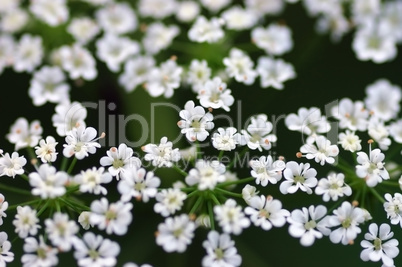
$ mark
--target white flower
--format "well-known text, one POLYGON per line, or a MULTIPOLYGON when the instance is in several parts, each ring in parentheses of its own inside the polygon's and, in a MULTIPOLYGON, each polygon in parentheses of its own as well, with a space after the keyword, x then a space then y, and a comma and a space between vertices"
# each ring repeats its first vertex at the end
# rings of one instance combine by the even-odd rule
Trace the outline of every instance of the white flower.
POLYGON ((9 153, 7 153, 0 158, 0 176, 6 176, 15 178, 15 175, 20 175, 24 173, 25 172, 23 168, 26 165, 27 161, 24 156, 19 156, 18 152, 13 152, 10 157, 9 153))
POLYGON ((68 183, 69 177, 67 173, 61 171, 57 171, 56 168, 47 164, 43 164, 38 167, 37 172, 31 172, 29 175, 29 184, 33 187, 32 191, 31 191, 33 195, 37 195, 44 199, 51 198, 55 198, 64 195, 66 191, 65 185, 68 183))
POLYGON ((345 176, 344 174, 331 172, 328 176, 327 178, 322 178, 318 181, 318 185, 315 189, 315 194, 319 195, 323 195, 323 199, 326 203, 327 202, 331 199, 333 201, 337 201, 339 197, 343 197, 344 195, 349 196, 352 194, 352 190, 349 185, 344 182, 345 176))
POLYGON ((208 64, 206 60, 202 60, 202 61, 195 59, 193 59, 190 64, 189 68, 186 74, 187 78, 187 83, 191 85, 194 93, 198 93, 198 92, 210 78, 211 74, 211 68, 208 67, 208 64))
POLYGON ((81 78, 88 81, 95 79, 97 75, 96 62, 94 58, 90 52, 80 44, 76 43, 71 46, 63 46, 59 48, 58 52, 60 56, 61 65, 64 70, 69 73, 70 79, 77 79, 81 78))
POLYGON ((400 224, 402 228, 402 194, 398 193, 395 193, 393 198, 391 194, 387 193, 384 195, 386 201, 388 201, 383 204, 384 205, 384 209, 387 213, 387 218, 390 219, 391 224, 395 224, 393 225, 400 224))
POLYGON ((200 11, 200 7, 198 3, 194 1, 182 1, 177 3, 176 16, 177 20, 183 22, 189 22, 193 20, 199 15, 200 11))
POLYGON ((188 32, 188 37, 191 41, 200 43, 204 42, 211 43, 215 43, 224 37, 224 32, 221 27, 222 21, 216 17, 212 17, 209 21, 203 16, 198 16, 197 19, 188 32))
POLYGON ((266 28, 258 27, 254 28, 251 32, 251 37, 256 46, 260 48, 265 50, 268 55, 281 55, 289 51, 293 48, 293 42, 291 36, 291 31, 289 27, 282 25, 277 24, 273 23, 275 24, 271 24, 266 28))
POLYGON ((358 177, 365 179, 368 186, 373 187, 385 180, 389 179, 389 172, 385 169, 383 159, 384 161, 385 156, 380 149, 371 150, 371 144, 369 154, 368 156, 365 152, 357 152, 358 156, 356 160, 360 165, 356 165, 356 173, 358 177))
POLYGON ((260 184, 265 187, 268 183, 275 184, 282 179, 282 172, 285 167, 285 162, 281 159, 274 161, 271 155, 267 156, 262 156, 258 159, 254 160, 251 160, 249 164, 252 169, 251 172, 252 177, 256 178, 256 184, 260 184))
POLYGON ((125 202, 130 201, 132 197, 142 200, 144 202, 148 202, 150 198, 155 197, 157 193, 157 189, 161 183, 159 178, 155 176, 151 171, 146 173, 145 169, 141 168, 137 170, 132 168, 122 173, 122 180, 120 180, 117 186, 118 191, 121 195, 121 200, 125 202))
POLYGON ((8 236, 6 232, 0 232, 0 265, 5 267, 7 262, 12 262, 14 259, 14 253, 10 251, 11 247, 11 243, 12 242, 8 241, 8 236))
POLYGON ((116 2, 112 2, 110 5, 106 5, 96 11, 95 16, 98 23, 102 28, 105 32, 119 35, 128 33, 132 32, 137 28, 138 24, 137 18, 131 6, 127 3, 116 2))
POLYGON ((381 1, 375 0, 354 0, 351 7, 352 15, 354 22, 360 24, 364 25, 366 23, 372 21, 372 19, 380 13, 381 7, 381 1))
POLYGON ((200 160, 196 161, 195 168, 190 170, 188 175, 185 179, 186 183, 191 186, 197 184, 199 190, 206 190, 208 189, 213 190, 217 184, 226 180, 224 173, 226 169, 224 165, 216 160, 210 161, 200 160))
POLYGON ((384 267, 391 267, 395 266, 393 258, 397 257, 399 253, 398 247, 399 243, 397 239, 391 239, 394 235, 389 225, 384 223, 379 228, 377 224, 373 223, 369 225, 369 233, 366 233, 364 237, 366 240, 361 241, 361 246, 364 248, 359 257, 364 261, 369 261, 378 262, 381 258, 384 267))
MULTIPOLYGON (((93 127, 89 127, 85 128, 84 126, 79 126, 81 127, 71 129, 73 130, 67 132, 65 140, 67 144, 64 144, 63 155, 68 158, 74 156, 80 160, 84 158, 89 156, 89 154, 93 154, 96 152, 96 148, 100 148, 102 146, 97 142, 96 142, 99 138, 96 138, 97 132, 93 127)), ((102 134, 100 138, 102 138, 103 138, 104 134, 102 134)))
POLYGON ((41 64, 44 52, 43 53, 42 38, 38 36, 33 36, 29 34, 24 34, 19 41, 16 48, 14 55, 14 62, 13 67, 15 72, 23 72, 25 71, 29 73, 33 72, 36 67, 41 64))
POLYGON ((397 143, 402 143, 402 119, 396 121, 391 123, 389 126, 389 133, 397 143))
POLYGON ((297 77, 293 67, 290 63, 287 63, 281 59, 274 59, 270 57, 263 56, 258 59, 257 67, 256 69, 260 77, 260 84, 262 88, 267 88, 271 86, 276 89, 281 90, 284 88, 283 83, 288 80, 297 77))
POLYGON ((92 201, 90 208, 91 208, 90 221, 91 225, 97 225, 100 230, 105 230, 107 234, 111 234, 122 235, 126 234, 128 227, 132 220, 132 215, 131 211, 133 207, 133 203, 125 203, 121 201, 118 201, 114 203, 111 203, 104 197, 99 200, 92 201))
POLYGON ((385 121, 395 118, 400 110, 400 106, 399 103, 402 97, 401 89, 399 86, 393 85, 386 79, 380 79, 366 87, 366 94, 365 103, 368 109, 373 112, 376 117, 380 118, 385 121))
POLYGON ((1 0, 0 3, 0 13, 3 13, 12 10, 16 8, 20 5, 20 0, 1 0))
POLYGON ((58 212, 54 213, 52 220, 49 218, 45 220, 46 232, 48 237, 52 244, 62 251, 70 251, 73 241, 76 237, 75 235, 79 229, 77 225, 74 221, 69 220, 68 215, 58 212))
POLYGON ((90 266, 97 266, 110 267, 115 266, 117 262, 116 258, 120 252, 120 247, 118 243, 108 239, 104 239, 101 235, 96 235, 91 232, 86 232, 83 236, 82 240, 80 239, 75 239, 73 243, 75 249, 74 256, 77 260, 77 264, 81 267, 90 266))
POLYGON ((228 127, 224 129, 224 128, 219 127, 215 133, 213 135, 211 139, 213 145, 217 150, 230 151, 235 149, 237 144, 239 144, 239 141, 241 137, 239 133, 237 133, 237 129, 233 127, 228 127))
POLYGON ((8 206, 8 203, 9 202, 5 201, 5 199, 4 195, 0 193, 0 225, 4 224, 3 223, 3 217, 7 217, 7 213, 6 215, 5 210, 7 210, 8 206))
MULTIPOLYGON (((261 17, 268 14, 271 15, 276 15, 280 13, 283 9, 286 1, 276 0, 272 0, 268 1, 264 0, 246 0, 245 2, 246 8, 251 10, 255 13, 257 17, 261 17)), ((288 2, 293 0, 287 0, 288 2)))
MULTIPOLYGON (((154 55, 167 48, 170 46, 173 40, 180 32, 179 28, 175 25, 166 26, 159 22, 155 22, 147 26, 146 30, 145 35, 142 40, 143 46, 146 52, 151 55, 154 55)), ((167 6, 164 3, 163 6, 167 6)))
POLYGON ((17 212, 15 216, 15 218, 12 223, 15 227, 15 231, 21 239, 25 239, 28 235, 35 235, 38 233, 38 229, 42 227, 39 224, 39 220, 36 214, 36 210, 32 210, 30 206, 18 206, 17 208, 17 212))
POLYGON ((111 148, 106 152, 107 156, 102 157, 100 160, 100 164, 105 167, 109 165, 108 171, 112 176, 116 176, 117 180, 119 180, 121 174, 127 170, 132 168, 137 169, 141 167, 141 160, 137 157, 133 156, 134 152, 132 148, 128 147, 125 143, 121 143, 118 148, 114 147, 111 148))
POLYGON ((107 195, 107 190, 105 187, 101 186, 101 183, 104 184, 110 183, 112 180, 112 175, 109 173, 104 173, 104 168, 102 167, 101 166, 98 170, 95 166, 91 169, 87 169, 86 171, 81 171, 81 173, 75 176, 73 180, 76 183, 80 185, 79 188, 80 192, 86 193, 84 192, 92 193, 96 195, 103 194, 103 195, 107 195))
POLYGON ((255 79, 259 74, 254 70, 254 63, 251 59, 245 52, 241 50, 236 48, 232 48, 229 53, 229 57, 224 57, 223 62, 226 67, 226 71, 229 77, 233 77, 238 82, 243 83, 247 85, 250 85, 254 83, 255 79))
POLYGON ((27 11, 23 9, 19 8, 15 8, 11 10, 10 10, 3 15, 0 22, 0 28, 3 32, 14 33, 15 33, 19 31, 23 29, 22 28, 26 26, 26 25, 29 20, 29 16, 27 11))
POLYGON ((322 116, 319 108, 313 107, 309 109, 303 107, 298 110, 298 114, 293 113, 288 115, 285 120, 285 124, 288 128, 290 130, 294 131, 298 131, 304 134, 311 136, 315 134, 325 133, 330 131, 331 127, 325 116, 322 116))
POLYGON ((39 241, 33 237, 27 237, 23 247, 25 254, 21 257, 21 261, 24 267, 45 267, 56 266, 58 263, 57 253, 58 253, 57 249, 47 245, 44 240, 43 235, 39 236, 39 241))
POLYGON ((239 6, 233 6, 222 13, 221 17, 225 20, 225 24, 228 29, 237 30, 242 30, 249 29, 254 26, 257 22, 258 18, 254 12, 248 9, 244 9, 239 6))
POLYGON ((43 66, 39 71, 34 72, 33 77, 30 82, 30 87, 28 93, 32 99, 35 106, 40 106, 48 102, 55 103, 59 103, 69 98, 69 93, 70 87, 65 81, 65 76, 61 69, 56 66, 52 67, 48 66, 43 66))
POLYGON ((7 34, 4 34, 0 35, 0 47, 1 51, 3 51, 0 55, 0 74, 3 72, 4 68, 5 68, 12 65, 13 61, 14 52, 15 42, 12 36, 7 34))
POLYGON ((246 203, 249 204, 250 200, 254 197, 258 197, 259 191, 257 191, 257 188, 248 184, 247 185, 246 184, 242 190, 242 196, 246 203))
POLYGON ((156 243, 160 246, 162 246, 165 251, 169 253, 172 252, 177 252, 182 253, 187 249, 187 245, 191 244, 194 235, 194 231, 196 227, 195 223, 189 219, 188 215, 183 214, 178 216, 166 218, 165 222, 158 225, 158 230, 156 238, 156 243))
POLYGON ((39 142, 39 146, 35 146, 35 153, 37 157, 41 159, 42 163, 47 163, 56 161, 58 152, 56 152, 56 145, 58 144, 52 136, 47 136, 46 139, 41 139, 39 142))
POLYGON ((389 137, 389 127, 385 125, 384 121, 378 117, 374 116, 372 116, 369 121, 368 129, 368 133, 370 137, 374 139, 374 141, 378 143, 379 148, 383 150, 387 150, 391 144, 391 140, 389 137))
POLYGON ((63 102, 57 105, 55 108, 56 113, 52 117, 53 126, 56 127, 56 131, 59 136, 66 136, 66 133, 70 131, 75 128, 77 128, 80 126, 86 126, 85 121, 87 114, 87 110, 81 103, 77 102, 72 102, 66 101, 68 102, 63 102))
POLYGON ((172 214, 173 214, 177 211, 180 210, 183 205, 184 201, 187 197, 187 195, 178 188, 170 188, 166 189, 163 189, 159 192, 157 193, 155 198, 156 198, 157 203, 155 203, 154 207, 154 211, 161 214, 162 216, 167 217, 172 214))
POLYGON ((17 119, 15 123, 10 127, 10 133, 6 136, 9 142, 15 145, 15 149, 16 151, 26 147, 32 147, 36 146, 41 138, 41 136, 43 129, 41 125, 39 120, 32 121, 29 125, 28 120, 22 117, 17 119))
POLYGON ((338 227, 330 233, 329 237, 331 242, 336 243, 341 243, 346 246, 348 243, 353 241, 361 231, 359 224, 365 222, 365 214, 364 210, 358 207, 354 207, 348 202, 343 202, 341 206, 333 211, 334 215, 330 215, 327 222, 330 227, 338 227))
POLYGON ((236 244, 231 240, 229 235, 224 233, 220 234, 216 231, 213 230, 208 233, 207 239, 202 244, 206 250, 207 254, 202 260, 202 266, 207 267, 218 267, 220 266, 225 267, 233 266, 233 267, 241 265, 242 260, 241 255, 237 254, 237 250, 234 245, 236 244))
POLYGON ((241 206, 237 205, 236 201, 232 199, 227 199, 225 203, 226 204, 214 206, 215 219, 218 221, 224 233, 240 235, 244 228, 250 227, 250 220, 246 217, 242 210, 241 206))
POLYGON ((331 142, 324 136, 320 135, 320 136, 315 137, 315 145, 312 143, 308 143, 303 145, 300 149, 301 153, 305 154, 306 159, 315 159, 315 162, 319 163, 323 166, 326 163, 332 164, 335 163, 335 158, 339 153, 339 148, 335 145, 331 145, 331 142))
POLYGON ((176 12, 177 5, 178 3, 174 0, 142 0, 138 3, 138 7, 139 13, 142 17, 151 17, 155 19, 162 19, 171 15, 176 12))
POLYGON ((91 227, 93 227, 94 226, 90 224, 90 214, 92 214, 88 211, 85 211, 81 212, 78 218, 78 221, 83 229, 86 230, 87 230, 91 227))
POLYGON ((217 12, 226 6, 232 1, 230 0, 201 0, 201 4, 206 8, 212 12, 215 13, 217 12))
POLYGON ((161 64, 159 68, 152 68, 149 73, 148 79, 146 85, 146 89, 152 97, 157 97, 163 95, 167 98, 171 98, 174 93, 174 89, 177 89, 180 85, 181 80, 181 76, 183 69, 177 65, 176 61, 169 59, 161 64))
POLYGON ((247 130, 241 130, 244 139, 241 143, 247 144, 248 147, 253 150, 257 149, 260 151, 265 150, 269 150, 272 146, 272 142, 277 142, 277 136, 269 133, 274 129, 272 123, 267 120, 267 115, 263 114, 259 114, 259 115, 251 117, 251 123, 247 126, 247 130))
POLYGON ((149 56, 137 56, 130 59, 125 62, 124 69, 123 73, 119 77, 119 84, 123 86, 123 87, 127 92, 131 92, 135 90, 139 85, 144 85, 148 79, 150 70, 154 68, 155 64, 154 58, 149 56))
POLYGON ((353 102, 350 98, 342 98, 339 104, 335 106, 331 109, 331 113, 335 118, 339 120, 339 125, 342 129, 346 128, 353 131, 359 130, 360 131, 366 131, 368 123, 369 111, 364 108, 364 103, 361 101, 357 101, 353 102))
POLYGON ((112 34, 106 34, 101 38, 97 40, 95 44, 97 49, 96 54, 101 61, 105 62, 110 71, 114 72, 118 72, 122 63, 124 62, 130 57, 138 53, 139 53, 140 48, 138 43, 126 37, 122 37, 112 34))
POLYGON ((221 108, 226 111, 230 111, 230 107, 234 102, 234 98, 231 94, 231 90, 227 88, 227 84, 223 82, 220 77, 215 77, 211 80, 206 81, 204 85, 199 89, 197 98, 200 100, 200 103, 203 107, 216 109, 221 108))
POLYGON ((300 243, 304 246, 311 246, 314 242, 316 238, 319 239, 324 235, 320 231, 320 226, 323 222, 322 218, 326 215, 327 210, 325 206, 319 205, 315 207, 312 204, 308 209, 304 206, 300 211, 299 209, 293 210, 287 220, 290 224, 289 229, 289 234, 296 238, 300 238, 300 243))
POLYGON ((290 215, 289 211, 282 209, 282 204, 280 200, 274 199, 270 196, 256 196, 251 198, 248 202, 249 207, 246 207, 244 211, 250 218, 251 222, 253 222, 255 226, 260 227, 266 231, 270 230, 273 226, 277 227, 281 227, 285 225, 286 221, 286 217, 290 215))
POLYGON ((181 129, 181 133, 186 135, 186 137, 189 141, 193 142, 197 140, 200 141, 204 141, 207 137, 209 135, 208 130, 211 130, 214 126, 213 119, 213 115, 210 113, 205 113, 205 109, 200 106, 195 106, 194 101, 189 101, 185 103, 184 110, 181 110, 179 114, 182 119, 177 124, 181 129))
POLYGON ((310 163, 302 163, 298 164, 298 163, 294 161, 290 161, 286 163, 286 167, 283 173, 284 177, 286 180, 282 182, 280 186, 280 190, 282 194, 286 194, 290 193, 291 194, 295 193, 299 189, 304 192, 311 194, 313 192, 311 188, 317 186, 317 180, 316 178, 317 172, 314 168, 310 168, 310 163))
POLYGON ((96 22, 92 19, 88 17, 75 17, 77 18, 72 18, 72 19, 67 28, 67 32, 71 34, 78 43, 84 45, 91 41, 100 31, 100 28, 96 22))
POLYGON ((360 151, 362 147, 361 145, 361 141, 358 135, 357 135, 353 132, 348 130, 347 129, 345 133, 341 132, 338 137, 339 139, 338 144, 341 144, 342 148, 351 152, 353 152, 360 151))
POLYGON ((148 144, 142 147, 142 150, 147 154, 143 157, 147 161, 152 161, 152 165, 157 167, 161 167, 165 166, 168 167, 172 167, 173 163, 179 161, 181 157, 180 153, 178 148, 173 149, 172 141, 168 141, 167 137, 162 137, 159 145, 153 144, 148 144))
POLYGON ((385 2, 381 4, 381 14, 379 17, 380 21, 378 27, 382 30, 380 31, 386 32, 386 35, 390 35, 394 38, 396 42, 400 44, 402 40, 402 29, 401 24, 402 26, 402 4, 398 1, 393 2, 385 2))
POLYGON ((31 2, 30 3, 30 11, 39 19, 43 21, 49 25, 54 27, 64 23, 68 19, 69 15, 69 10, 66 5, 65 0, 36 0, 31 2))

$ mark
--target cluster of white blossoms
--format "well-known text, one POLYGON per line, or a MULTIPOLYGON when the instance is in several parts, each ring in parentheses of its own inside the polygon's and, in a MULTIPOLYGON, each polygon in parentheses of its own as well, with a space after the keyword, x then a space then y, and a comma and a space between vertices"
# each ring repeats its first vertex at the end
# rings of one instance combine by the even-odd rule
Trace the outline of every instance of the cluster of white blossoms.
MULTIPOLYGON (((286 6, 300 3, 309 15, 317 18, 316 28, 319 33, 329 32, 332 40, 338 41, 349 32, 353 32, 351 48, 359 60, 380 64, 394 59, 402 42, 402 1, 360 0, 339 1, 331 0, 238 0, 140 0, 136 1, 110 0, 0 0, 0 76, 12 71, 28 75, 29 82, 24 90, 35 108, 53 106, 50 118, 31 120, 21 114, 10 127, 6 138, 12 148, 8 153, 0 149, 0 177, 9 177, 9 182, 0 184, 0 228, 7 219, 12 221, 0 234, 0 267, 12 262, 26 266, 57 266, 67 254, 74 259, 77 266, 138 266, 124 243, 117 242, 135 235, 138 209, 148 208, 152 214, 154 232, 137 235, 155 241, 160 251, 184 253, 200 235, 205 253, 200 262, 202 266, 242 266, 243 259, 234 239, 248 234, 246 229, 254 227, 264 232, 287 226, 289 236, 299 239, 302 246, 310 246, 324 238, 335 244, 349 245, 359 241, 362 248, 361 261, 382 261, 383 267, 393 267, 399 253, 398 244, 391 227, 402 227, 402 169, 396 156, 402 145, 401 88, 386 78, 377 79, 366 87, 364 99, 341 98, 324 109, 317 107, 297 107, 284 117, 285 130, 303 138, 293 155, 280 155, 284 140, 278 129, 278 118, 259 111, 250 116, 243 125, 232 123, 231 116, 241 90, 255 94, 258 88, 284 90, 291 79, 297 79, 297 68, 285 58, 296 46, 292 27, 278 17, 286 10, 286 6), (106 148, 104 142, 114 125, 94 127, 87 117, 92 103, 75 101, 74 94, 101 79, 106 74, 124 94, 136 94, 141 87, 149 97, 171 105, 181 91, 186 99, 175 106, 177 123, 166 121, 179 136, 175 140, 167 133, 160 133, 157 141, 147 135, 144 143, 132 145, 124 141, 106 148), (307 200, 314 200, 314 204, 296 203, 292 211, 285 199, 293 194, 307 200), (13 254, 10 240, 21 240, 23 255, 13 254), (384 214, 376 214, 376 200, 382 204, 384 214), (45 121, 50 122, 54 129, 47 129, 45 121)), ((158 264, 158 257, 150 257, 148 262, 158 264)))

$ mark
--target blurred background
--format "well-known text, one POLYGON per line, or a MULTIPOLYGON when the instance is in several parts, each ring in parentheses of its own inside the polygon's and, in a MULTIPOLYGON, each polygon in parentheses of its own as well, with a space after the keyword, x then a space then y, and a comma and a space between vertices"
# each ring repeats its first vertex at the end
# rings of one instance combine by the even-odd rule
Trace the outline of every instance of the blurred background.
MULTIPOLYGON (((394 84, 402 86, 402 57, 401 52, 394 61, 382 64, 358 61, 351 48, 352 34, 348 34, 338 43, 333 43, 327 35, 318 35, 315 30, 315 20, 309 17, 301 4, 288 5, 281 15, 271 17, 270 21, 279 21, 289 26, 292 30, 294 49, 281 58, 293 64, 298 78, 285 82, 285 90, 265 89, 260 88, 257 81, 253 86, 247 87, 234 83, 227 84, 236 100, 229 114, 237 122, 244 124, 249 117, 256 114, 265 113, 269 119, 275 119, 284 114, 295 113, 301 107, 318 107, 325 113, 325 105, 346 97, 356 100, 363 100, 366 86, 384 77, 394 84)), ((158 143, 163 135, 173 140, 181 134, 176 124, 179 119, 178 112, 172 108, 151 106, 166 101, 163 97, 153 98, 142 88, 138 88, 133 92, 128 94, 117 84, 117 75, 108 71, 104 63, 97 61, 99 73, 97 80, 78 86, 72 82, 71 99, 76 101, 91 102, 106 106, 105 110, 88 109, 87 125, 106 132, 107 136, 103 147, 97 153, 77 164, 74 172, 94 166, 99 166, 99 160, 111 146, 116 146, 120 143, 118 133, 124 132, 129 141, 138 143, 134 150, 142 156, 141 146, 150 143, 158 143), (119 118, 126 118, 133 114, 137 114, 149 122, 154 122, 153 128, 144 144, 137 141, 142 139, 144 131, 139 121, 133 120, 123 125, 118 124, 119 118), (116 104, 114 109, 107 108, 110 103, 116 104)), ((299 244, 299 239, 292 238, 288 233, 288 224, 281 228, 274 228, 267 232, 252 226, 244 231, 240 236, 232 236, 243 259, 242 266, 259 267, 308 266, 312 267, 359 266, 380 266, 381 263, 363 263, 360 259, 361 248, 360 243, 369 224, 365 224, 354 245, 332 244, 327 237, 316 241, 312 247, 304 247, 299 244)), ((206 229, 196 229, 194 241, 185 253, 165 253, 162 248, 156 245, 154 234, 158 224, 164 221, 163 217, 153 213, 153 200, 146 204, 134 201, 134 218, 128 234, 124 237, 110 236, 112 240, 118 241, 122 248, 118 266, 126 262, 147 263, 157 266, 198 266, 205 253, 202 243, 208 233, 206 229)), ((7 68, 0 76, 0 84, 2 92, 0 99, 0 147, 6 152, 12 152, 14 147, 4 138, 17 118, 24 117, 30 121, 39 119, 44 129, 43 137, 56 134, 51 122, 51 117, 54 112, 54 104, 48 103, 40 107, 34 107, 28 93, 30 74, 17 74, 7 68)), ((275 127, 278 140, 269 153, 276 156, 282 155, 288 160, 296 160, 295 154, 302 144, 301 133, 287 131, 282 120, 275 127)), ((271 185, 260 191, 282 200, 284 208, 291 210, 305 206, 322 204, 321 197, 307 195, 299 192, 290 196, 283 196, 278 192, 279 185, 271 185)), ((197 103, 195 94, 188 88, 183 87, 175 91, 175 95, 168 101, 183 109, 185 101, 193 100, 197 103)), ((165 186, 182 177, 172 170, 163 169, 155 171, 165 186)), ((216 53, 219 58, 228 54, 231 45, 218 51, 201 45, 193 46, 201 59, 210 52, 216 53)), ((162 61, 175 54, 179 64, 188 64, 190 56, 178 51, 170 51, 157 55, 162 61)), ((381 204, 373 201, 371 208, 376 222, 387 222, 386 215, 381 204)), ((20 178, 1 177, 1 182, 7 184, 29 189, 29 185, 20 178)), ((0 230, 8 231, 11 241, 15 236, 10 225, 15 211, 8 211, 5 223, 0 230)), ((12 250, 16 253, 16 260, 9 266, 19 266, 23 241, 15 240, 12 250)), ((60 266, 75 266, 71 253, 60 255, 60 266)), ((1 191, 5 196, 11 206, 22 201, 22 197, 1 191)), ((250 43, 249 32, 238 36, 233 46, 240 42, 245 44, 250 43)), ((312 167, 317 167, 318 177, 325 177, 330 168, 323 168, 311 161, 312 167)), ((116 183, 109 184, 110 200, 117 200, 116 183)), ((239 177, 249 177, 249 168, 238 169, 239 177)), ((174 147, 184 148, 189 145, 184 137, 174 147)), ((400 226, 391 226, 398 239, 402 237, 400 226)), ((261 53, 256 49, 249 54, 255 60, 261 53)), ((58 149, 61 157, 63 138, 58 138, 58 149)), ((402 266, 402 256, 395 258, 395 266, 402 266)), ((227 126, 225 121, 217 121, 215 129, 219 126, 227 126)), ((206 148, 205 154, 218 155, 213 150, 206 148)), ((401 159, 398 154, 395 160, 400 165, 401 159)), ((268 154, 254 152, 250 156, 268 154)), ((51 31, 50 36, 58 29, 43 29, 51 31)), ((368 150, 363 139, 363 151, 368 150)), ((223 111, 215 111, 214 115, 223 114, 223 111)), ((242 186, 238 186, 235 191, 241 192, 242 186)), ((332 203, 326 205, 329 209, 332 203)))

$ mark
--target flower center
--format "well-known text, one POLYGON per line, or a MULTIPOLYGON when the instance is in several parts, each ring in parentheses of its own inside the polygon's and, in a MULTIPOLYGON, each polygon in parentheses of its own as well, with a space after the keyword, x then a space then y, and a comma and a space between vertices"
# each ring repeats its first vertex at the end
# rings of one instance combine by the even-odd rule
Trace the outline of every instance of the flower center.
POLYGON ((216 248, 214 251, 214 252, 216 256, 217 260, 220 260, 224 258, 224 251, 220 248, 216 248))
POLYGON ((296 183, 301 183, 302 185, 305 181, 305 178, 304 177, 299 175, 300 176, 295 176, 294 179, 295 184, 296 183))
POLYGON ((342 227, 345 228, 349 228, 351 226, 352 220, 350 218, 346 218, 342 223, 342 227))
POLYGON ((305 223, 304 226, 306 230, 309 230, 315 228, 317 224, 316 223, 314 220, 310 220, 310 221, 305 223))
POLYGON ((382 242, 380 238, 376 238, 373 243, 374 245, 375 250, 381 250, 382 248, 382 242))
POLYGON ((88 251, 88 254, 90 258, 95 260, 96 259, 99 257, 99 254, 96 250, 92 249, 88 251))
POLYGON ((41 248, 43 247, 39 248, 38 248, 37 252, 37 256, 42 259, 45 259, 47 254, 45 248, 41 248))
POLYGON ((124 166, 124 162, 120 159, 115 159, 112 164, 115 169, 118 169, 124 166))

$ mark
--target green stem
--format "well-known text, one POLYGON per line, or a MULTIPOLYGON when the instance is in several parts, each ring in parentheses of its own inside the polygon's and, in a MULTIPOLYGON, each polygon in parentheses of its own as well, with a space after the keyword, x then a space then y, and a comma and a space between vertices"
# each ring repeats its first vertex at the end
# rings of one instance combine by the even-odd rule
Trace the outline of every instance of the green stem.
POLYGON ((7 210, 11 210, 15 209, 19 206, 25 206, 37 203, 42 201, 42 199, 36 199, 34 200, 33 200, 17 204, 13 205, 10 205, 7 210))
POLYGON ((247 177, 249 178, 245 178, 233 181, 229 181, 218 184, 217 187, 224 187, 232 185, 246 183, 254 181, 256 179, 253 177, 247 177))
POLYGON ((188 177, 188 173, 183 170, 177 166, 175 165, 173 165, 172 168, 182 175, 186 177, 187 175, 188 177))
POLYGON ((63 157, 60 169, 61 171, 65 171, 66 170, 69 159, 70 158, 64 157, 63 157))
POLYGON ((220 150, 218 157, 218 161, 220 161, 222 158, 224 154, 224 150, 220 150))
POLYGON ((197 200, 194 204, 192 208, 189 213, 190 215, 195 213, 198 208, 202 202, 203 201, 203 197, 201 196, 199 196, 197 200))
POLYGON ((50 200, 47 200, 40 210, 37 212, 37 217, 39 217, 47 208, 49 206, 50 200))
POLYGON ((77 161, 77 158, 75 157, 74 156, 73 160, 70 165, 67 171, 68 174, 72 174, 71 173, 77 161))
POLYGON ((3 184, 0 183, 0 189, 1 189, 15 193, 25 195, 31 196, 32 195, 30 191, 23 189, 17 188, 3 184))
POLYGON ((29 182, 29 177, 25 174, 24 173, 20 175, 23 179, 29 182))
POLYGON ((381 184, 382 184, 395 187, 400 187, 400 185, 398 181, 382 181, 381 184))
POLYGON ((231 192, 217 187, 214 189, 218 192, 222 193, 226 195, 232 196, 233 197, 242 198, 242 194, 236 193, 231 192))
POLYGON ((385 199, 372 187, 368 187, 369 191, 379 200, 382 204, 385 203, 385 199))
POLYGON ((211 201, 208 201, 207 203, 209 216, 210 220, 211 228, 211 230, 215 230, 214 220, 213 207, 211 201))
POLYGON ((27 147, 26 149, 30 159, 32 160, 33 159, 37 159, 37 157, 32 147, 27 147))
POLYGON ((199 190, 194 190, 194 191, 188 194, 187 197, 187 198, 191 198, 191 197, 199 192, 199 190))
POLYGON ((216 205, 221 205, 221 204, 212 191, 211 194, 209 196, 213 201, 216 205))
POLYGON ((235 164, 238 158, 240 159, 249 149, 248 150, 248 146, 246 146, 237 156, 236 153, 232 161, 230 162, 226 168, 228 170, 232 168, 235 164))

